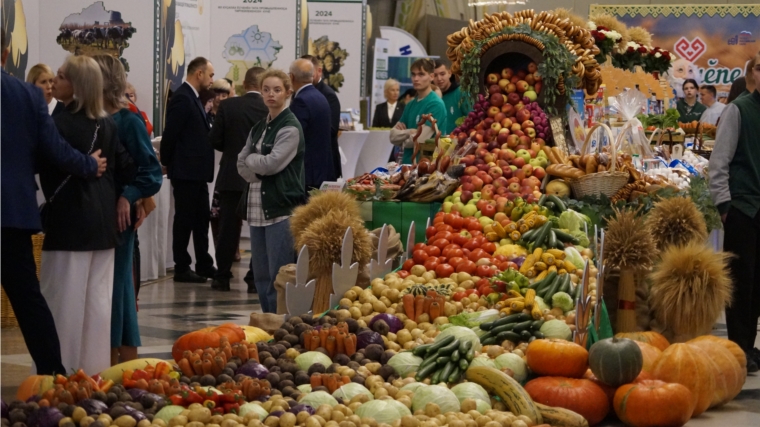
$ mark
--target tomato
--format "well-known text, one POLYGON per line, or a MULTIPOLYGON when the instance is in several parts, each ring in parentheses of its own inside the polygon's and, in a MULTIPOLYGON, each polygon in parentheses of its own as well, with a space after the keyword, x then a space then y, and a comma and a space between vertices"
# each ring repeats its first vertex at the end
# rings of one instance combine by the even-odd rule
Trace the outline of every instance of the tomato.
POLYGON ((457 302, 460 301, 467 296, 466 292, 459 291, 461 292, 457 292, 452 295, 452 299, 457 302))
POLYGON ((460 246, 460 247, 465 245, 470 239, 470 237, 459 234, 455 234, 451 240, 452 240, 452 242, 460 246))
POLYGON ((471 221, 467 228, 471 231, 469 232, 478 231, 482 232, 483 228, 479 221, 475 220, 476 221, 471 221))
POLYGON ((520 270, 519 269, 519 268, 515 262, 509 261, 508 264, 508 269, 520 270))
POLYGON ((427 253, 423 250, 415 250, 413 253, 413 260, 417 265, 424 264, 424 263, 429 257, 427 253))
POLYGON ((508 261, 508 258, 504 255, 495 255, 493 257, 496 262, 501 263, 508 261))
POLYGON ((438 259, 439 264, 447 263, 448 259, 448 257, 443 256, 439 256, 438 259))
POLYGON ((447 231, 440 231, 435 235, 433 240, 443 239, 450 240, 454 235, 454 233, 447 231))
POLYGON ((496 250, 497 248, 495 243, 493 242, 486 242, 481 245, 481 247, 485 252, 489 254, 493 254, 496 250))
POLYGON ((509 268, 509 262, 503 262, 497 264, 499 271, 507 271, 509 268))
POLYGON ((456 230, 461 230, 463 226, 464 220, 465 219, 460 216, 453 216, 452 221, 451 219, 450 225, 456 230))
POLYGON ((471 238, 468 242, 463 245, 463 248, 472 251, 475 249, 480 247, 480 243, 476 240, 471 238))
POLYGON ((414 260, 412 259, 407 259, 402 266, 402 270, 400 271, 410 271, 413 266, 416 265, 414 260))
POLYGON ((437 257, 437 256, 441 255, 441 251, 439 247, 432 245, 423 249, 429 256, 433 256, 437 257))
POLYGON ((496 273, 495 271, 491 266, 487 265, 481 265, 476 267, 476 275, 477 275, 481 277, 491 277, 495 275, 496 273))
POLYGON ((445 231, 452 232, 453 230, 453 228, 449 225, 443 223, 439 223, 435 225, 434 226, 438 232, 445 231))
POLYGON ((480 248, 477 248, 471 252, 468 258, 470 261, 477 262, 479 259, 483 258, 487 258, 489 255, 484 250, 480 248))
POLYGON ((441 263, 436 267, 435 272, 437 277, 440 278, 445 278, 449 277, 454 273, 455 269, 450 264, 446 263, 441 263))
POLYGON ((478 293, 477 289, 467 289, 469 290, 465 290, 465 294, 468 296, 472 294, 475 294, 479 296, 479 291, 478 293))
POLYGON ((414 245, 413 250, 425 250, 425 249, 427 245, 424 243, 418 243, 414 245))
POLYGON ((451 224, 453 218, 453 216, 451 213, 447 213, 443 215, 443 222, 448 225, 452 225, 451 224))
POLYGON ((404 279, 408 277, 410 274, 410 272, 405 270, 399 270, 397 273, 400 279, 404 279))
POLYGON ((456 267, 459 263, 463 261, 463 258, 461 257, 449 257, 448 259, 448 263, 453 266, 456 267))
POLYGON ((452 248, 449 252, 447 256, 448 257, 463 257, 464 255, 463 250, 459 248, 452 248))
POLYGON ((435 271, 439 264, 436 258, 429 258, 425 261, 424 266, 427 271, 435 271))
POLYGON ((439 212, 434 218, 433 224, 435 225, 436 224, 443 223, 444 219, 443 212, 439 212))
POLYGON ((474 262, 467 260, 462 260, 456 267, 456 271, 457 273, 462 272, 466 272, 469 274, 473 275, 476 269, 476 266, 474 262))
POLYGON ((449 240, 445 239, 437 239, 439 240, 435 240, 432 245, 437 247, 442 250, 448 245, 450 244, 449 240))
POLYGON ((430 226, 426 228, 426 238, 429 239, 433 237, 437 232, 437 230, 434 226, 430 226))

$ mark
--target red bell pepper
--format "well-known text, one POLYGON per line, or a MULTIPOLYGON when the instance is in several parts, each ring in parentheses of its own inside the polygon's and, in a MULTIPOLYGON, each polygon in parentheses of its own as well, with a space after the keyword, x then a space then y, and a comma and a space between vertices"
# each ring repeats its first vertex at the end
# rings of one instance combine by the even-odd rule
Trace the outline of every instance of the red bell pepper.
POLYGON ((184 396, 183 396, 185 399, 189 404, 196 403, 202 404, 204 402, 204 398, 201 395, 194 391, 190 390, 189 390, 187 391, 186 391, 184 396))
POLYGON ((226 403, 222 406, 224 407, 224 411, 225 413, 229 413, 238 414, 240 408, 240 404, 236 403, 226 403))
POLYGON ((156 366, 153 374, 155 379, 160 379, 162 375, 168 375, 172 370, 171 366, 168 363, 164 362, 159 362, 156 366))
POLYGON ((169 396, 169 400, 171 401, 173 405, 183 406, 187 405, 185 400, 181 395, 177 394, 173 394, 169 396))
POLYGON ((131 379, 136 380, 144 379, 147 381, 153 379, 153 377, 150 373, 146 371, 141 369, 136 369, 132 375, 131 379))

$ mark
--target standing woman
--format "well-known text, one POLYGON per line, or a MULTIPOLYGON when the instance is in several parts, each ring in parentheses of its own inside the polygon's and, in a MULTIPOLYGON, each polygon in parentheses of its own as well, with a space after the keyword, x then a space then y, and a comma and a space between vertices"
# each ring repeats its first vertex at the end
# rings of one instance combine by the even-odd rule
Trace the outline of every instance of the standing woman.
POLYGON ((694 79, 687 79, 683 84, 684 99, 677 101, 677 110, 680 115, 679 122, 686 123, 690 123, 693 121, 700 121, 702 113, 706 110, 705 106, 697 101, 697 96, 699 91, 699 87, 697 83, 694 79))
POLYGON ((285 104, 292 92, 292 83, 288 76, 280 70, 269 69, 260 76, 260 86, 264 101, 269 110, 267 118, 254 125, 245 146, 239 155, 237 166, 239 174, 249 183, 246 214, 250 229, 252 253, 251 261, 255 285, 261 301, 262 311, 266 313, 276 313, 277 297, 274 281, 281 266, 294 262, 295 256, 293 238, 290 231, 290 217, 294 208, 306 202, 304 161, 305 141, 299 121, 285 104))
POLYGON ((52 90, 54 75, 51 69, 48 65, 40 63, 32 67, 28 73, 26 81, 38 87, 42 90, 51 116, 63 110, 64 106, 53 97, 52 90))
POLYGON ((212 123, 218 111, 219 106, 221 102, 229 97, 231 92, 231 85, 225 78, 215 80, 210 89, 214 94, 211 110, 208 112, 209 118, 212 123))
POLYGON ((125 185, 116 187, 117 201, 117 222, 121 240, 115 251, 114 280, 111 319, 111 366, 116 364, 137 358, 137 349, 141 344, 137 319, 136 303, 132 267, 136 229, 135 221, 140 221, 145 215, 138 212, 137 201, 152 196, 160 190, 162 182, 161 167, 153 149, 145 124, 138 115, 129 110, 125 93, 127 87, 125 71, 121 61, 109 55, 97 55, 92 58, 98 63, 103 79, 103 99, 105 110, 115 120, 119 140, 133 159, 137 168, 135 179, 125 185))
POLYGON ((116 215, 116 182, 131 182, 137 168, 118 140, 116 124, 103 109, 103 82, 99 66, 92 58, 84 56, 70 56, 58 71, 53 83, 53 95, 64 104, 65 109, 53 118, 62 136, 76 149, 87 154, 99 149, 108 160, 108 166, 101 179, 89 180, 71 176, 51 165, 41 165, 40 179, 46 202, 42 223, 46 234, 43 246, 41 273, 41 289, 50 307, 56 324, 61 345, 62 362, 67 371, 80 368, 89 373, 96 373, 110 366, 111 305, 114 273, 115 248, 119 242, 116 215))
POLYGON ((383 128, 391 128, 400 120, 405 106, 399 102, 400 92, 400 85, 398 81, 394 79, 388 79, 384 85, 384 94, 386 101, 377 105, 373 116, 372 127, 383 128))

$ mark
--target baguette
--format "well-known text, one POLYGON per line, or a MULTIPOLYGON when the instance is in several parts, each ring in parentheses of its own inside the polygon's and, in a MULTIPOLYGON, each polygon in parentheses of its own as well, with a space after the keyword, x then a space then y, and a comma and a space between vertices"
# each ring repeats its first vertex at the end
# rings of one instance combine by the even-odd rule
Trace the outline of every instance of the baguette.
POLYGON ((546 167, 546 172, 551 175, 563 178, 579 178, 585 175, 584 171, 575 167, 564 164, 553 164, 546 167))
POLYGON ((555 155, 551 148, 552 147, 544 146, 542 149, 547 156, 551 164, 559 164, 560 162, 558 158, 555 155))
POLYGON ((586 174, 596 173, 599 165, 595 157, 593 156, 592 156, 587 159, 585 169, 586 174))
POLYGON ((574 167, 580 167, 580 155, 571 155, 568 157, 574 167))
POLYGON ((564 164, 570 166, 572 166, 572 164, 563 151, 558 147, 552 147, 551 150, 554 154, 557 159, 559 164, 564 164))

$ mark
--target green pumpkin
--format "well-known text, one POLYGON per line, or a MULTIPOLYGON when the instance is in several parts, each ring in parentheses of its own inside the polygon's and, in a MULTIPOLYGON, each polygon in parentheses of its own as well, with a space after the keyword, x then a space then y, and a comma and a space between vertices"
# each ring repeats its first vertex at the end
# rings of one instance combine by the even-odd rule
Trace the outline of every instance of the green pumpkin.
POLYGON ((602 340, 594 344, 589 351, 589 366, 594 375, 602 382, 610 386, 617 387, 621 385, 630 383, 638 376, 642 369, 643 365, 643 356, 639 347, 634 341, 626 338, 619 338, 615 337, 602 340))
POLYGON ((421 296, 425 296, 430 288, 424 285, 420 284, 416 284, 407 288, 403 293, 404 294, 411 294, 416 296, 420 295, 421 296))

